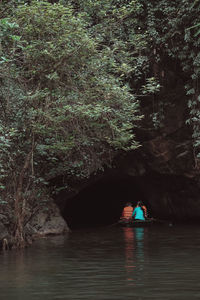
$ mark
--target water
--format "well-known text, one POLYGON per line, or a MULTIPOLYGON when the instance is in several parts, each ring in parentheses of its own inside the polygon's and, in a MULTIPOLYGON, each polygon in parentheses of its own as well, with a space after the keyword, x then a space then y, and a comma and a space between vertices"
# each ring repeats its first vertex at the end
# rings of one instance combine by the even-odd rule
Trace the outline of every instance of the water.
POLYGON ((179 226, 170 227, 166 226, 143 228, 123 228, 114 226, 73 232, 63 237, 53 237, 36 241, 31 247, 21 251, 12 251, 0 254, 1 265, 0 270, 0 299, 5 300, 36 300, 64 299, 69 300, 86 300, 103 299, 107 300, 126 299, 148 300, 177 299, 200 299, 200 269, 199 265, 200 257, 200 238, 198 226, 179 226))

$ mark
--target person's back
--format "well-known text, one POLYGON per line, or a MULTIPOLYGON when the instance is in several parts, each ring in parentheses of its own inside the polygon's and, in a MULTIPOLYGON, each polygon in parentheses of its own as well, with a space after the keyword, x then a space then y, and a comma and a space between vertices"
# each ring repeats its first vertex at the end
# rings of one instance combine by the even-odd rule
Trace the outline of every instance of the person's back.
POLYGON ((139 206, 141 205, 137 205, 134 210, 132 214, 132 218, 133 216, 135 220, 145 220, 143 209, 139 206))
POLYGON ((122 214, 122 218, 127 219, 131 219, 132 218, 133 208, 131 204, 126 204, 128 205, 124 207, 122 214))
POLYGON ((143 204, 141 204, 141 207, 144 213, 145 218, 149 217, 148 216, 148 214, 146 206, 143 204))

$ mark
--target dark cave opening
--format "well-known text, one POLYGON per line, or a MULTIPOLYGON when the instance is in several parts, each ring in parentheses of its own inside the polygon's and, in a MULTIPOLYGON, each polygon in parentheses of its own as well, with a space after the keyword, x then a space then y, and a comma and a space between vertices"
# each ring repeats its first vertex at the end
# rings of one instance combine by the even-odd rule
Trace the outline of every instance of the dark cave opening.
POLYGON ((143 201, 148 207, 150 211, 149 203, 148 203, 144 192, 138 183, 137 178, 127 175, 118 175, 112 176, 105 176, 99 180, 83 189, 79 193, 79 194, 72 198, 67 200, 65 205, 61 213, 65 219, 70 228, 74 228, 91 227, 109 225, 116 223, 119 219, 121 215, 124 206, 127 202, 131 202, 135 206, 138 200, 143 201))
POLYGON ((199 220, 200 210, 198 203, 199 193, 200 188, 194 180, 180 176, 159 174, 155 172, 147 173, 141 176, 132 176, 117 170, 105 173, 101 178, 92 178, 88 182, 86 186, 81 188, 78 194, 69 196, 68 192, 63 190, 53 198, 60 209, 61 214, 70 228, 75 229, 111 225, 117 223, 121 215, 123 208, 127 202, 131 202, 134 207, 139 199, 147 206, 149 216, 163 220, 169 220, 177 222, 185 222, 199 220))

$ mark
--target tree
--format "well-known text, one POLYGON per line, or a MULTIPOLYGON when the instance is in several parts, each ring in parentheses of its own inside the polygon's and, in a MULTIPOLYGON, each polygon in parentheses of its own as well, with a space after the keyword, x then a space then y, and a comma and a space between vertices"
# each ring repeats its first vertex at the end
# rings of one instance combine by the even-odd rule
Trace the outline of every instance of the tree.
POLYGON ((112 53, 109 49, 101 48, 98 40, 93 37, 88 32, 85 20, 78 14, 74 15, 72 7, 59 4, 52 4, 45 1, 32 1, 30 5, 20 4, 14 9, 14 14, 9 17, 2 19, 0 25, 2 29, 0 70, 1 78, 1 103, 2 109, 0 115, 2 144, 1 165, 2 171, 1 184, 1 205, 6 206, 9 214, 14 243, 18 247, 25 246, 25 236, 24 227, 32 213, 32 207, 42 203, 40 189, 47 184, 48 180, 62 174, 67 174, 72 178, 85 178, 111 162, 113 157, 120 149, 124 151, 137 148, 139 144, 134 139, 133 128, 141 118, 138 111, 138 103, 134 96, 130 93, 128 85, 124 84, 113 75, 110 59, 112 53))

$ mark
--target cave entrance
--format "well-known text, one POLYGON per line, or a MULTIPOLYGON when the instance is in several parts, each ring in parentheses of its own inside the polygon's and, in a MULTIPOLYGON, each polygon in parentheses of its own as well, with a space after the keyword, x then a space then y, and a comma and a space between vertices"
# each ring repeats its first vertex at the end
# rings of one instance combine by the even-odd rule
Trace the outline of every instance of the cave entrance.
POLYGON ((111 170, 105 174, 100 178, 91 178, 86 187, 81 189, 77 195, 69 197, 69 192, 63 190, 55 196, 55 201, 59 207, 62 215, 71 229, 110 225, 116 223, 120 218, 123 208, 127 202, 131 202, 135 206, 138 200, 142 201, 147 207, 149 216, 163 220, 180 221, 178 222, 199 220, 200 213, 199 204, 199 186, 194 180, 181 176, 160 174, 153 172, 144 175, 132 176, 124 173, 119 170, 111 170))
POLYGON ((131 202, 133 206, 140 200, 147 204, 145 197, 144 192, 140 186, 137 177, 133 177, 128 175, 118 175, 112 176, 105 176, 99 180, 83 189, 79 193, 79 194, 72 198, 67 200, 64 208, 62 214, 70 228, 78 228, 100 226, 109 225, 117 222, 121 216, 122 210, 124 206, 127 202, 131 202))

